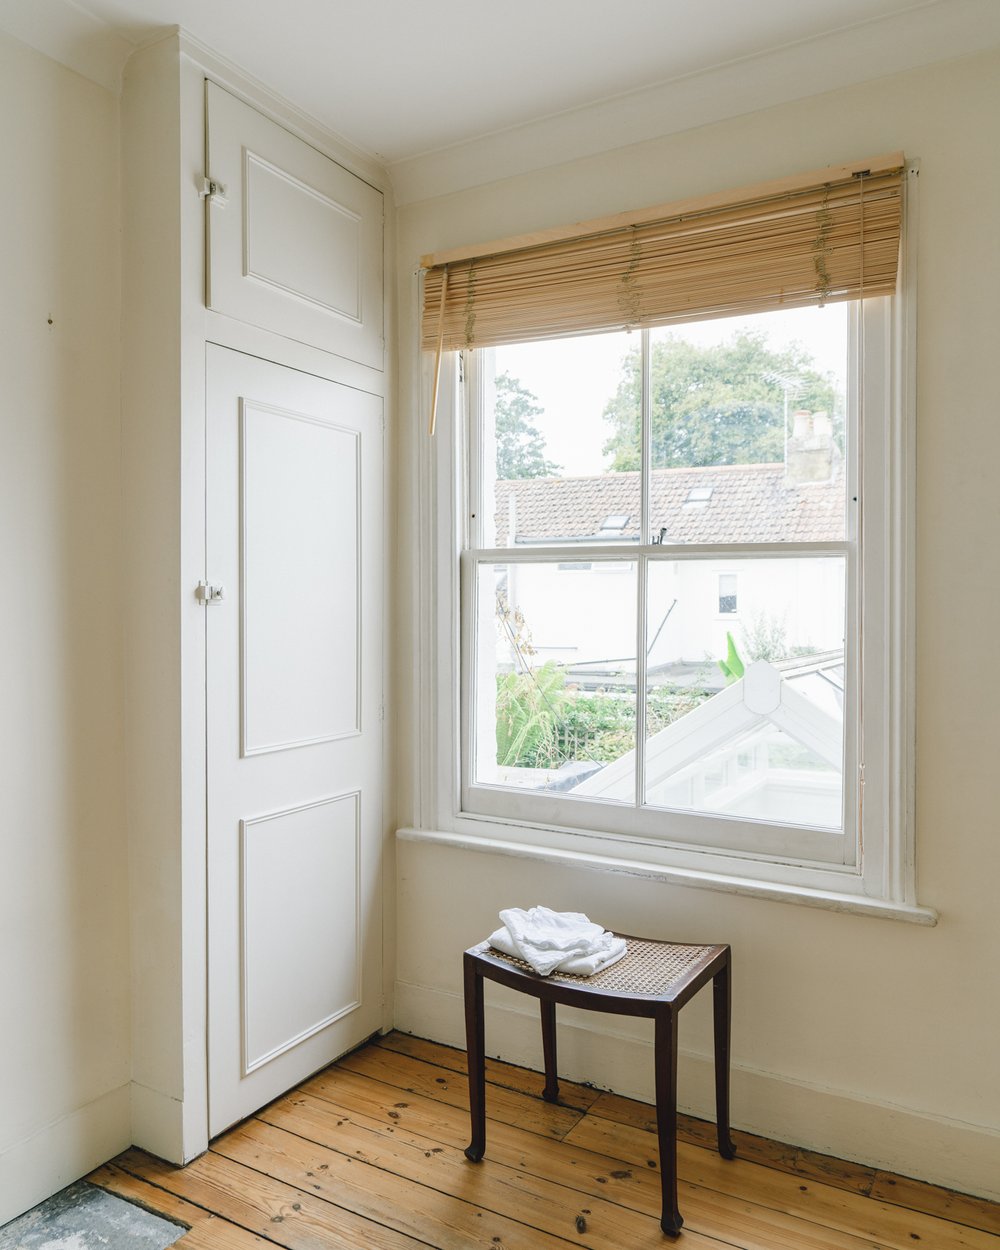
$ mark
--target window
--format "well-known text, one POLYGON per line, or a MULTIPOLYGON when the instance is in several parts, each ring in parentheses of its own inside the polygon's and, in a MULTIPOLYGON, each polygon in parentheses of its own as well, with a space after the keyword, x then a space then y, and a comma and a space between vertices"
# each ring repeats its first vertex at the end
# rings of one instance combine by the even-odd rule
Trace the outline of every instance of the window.
POLYGON ((720 573, 718 580, 718 611, 720 615, 735 615, 738 610, 737 585, 737 575, 733 573, 720 573))
POLYGON ((623 533, 630 519, 628 514, 608 516, 601 525, 601 532, 609 534, 619 534, 623 533))
POLYGON ((470 811, 758 853, 792 854, 840 864, 854 855, 857 738, 856 645, 848 619, 861 567, 854 487, 861 458, 859 412, 848 381, 856 372, 859 307, 843 303, 644 331, 496 346, 470 355, 470 530, 464 573, 474 589, 462 621, 467 709, 463 805, 470 811), (502 447, 514 405, 520 417, 519 439, 534 453, 513 463, 502 447), (570 582, 559 574, 587 562, 570 582))
POLYGON ((515 336, 466 352, 452 436, 463 428, 465 453, 453 460, 463 481, 446 498, 463 503, 451 520, 461 545, 460 667, 455 668, 458 821, 487 821, 513 838, 585 849, 617 842, 626 857, 907 901, 913 888, 901 871, 907 777, 893 768, 908 754, 905 673, 907 487, 900 360, 906 302, 897 294, 867 295, 863 300, 838 297, 715 317, 680 318, 632 332, 515 336))

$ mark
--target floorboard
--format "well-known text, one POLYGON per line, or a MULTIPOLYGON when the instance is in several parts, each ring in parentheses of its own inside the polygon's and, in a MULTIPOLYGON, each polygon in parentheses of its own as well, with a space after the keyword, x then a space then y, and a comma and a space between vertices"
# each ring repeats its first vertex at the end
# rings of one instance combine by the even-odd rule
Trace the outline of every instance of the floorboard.
MULTIPOLYGON (((469 1134, 465 1055, 460 1051, 395 1032, 346 1057, 213 1142, 208 1153, 181 1169, 133 1149, 93 1174, 91 1181, 187 1225, 179 1250, 244 1250, 265 1246, 301 1250, 565 1250, 569 1246, 605 1250, 641 1250, 673 1244, 658 1229, 660 1194, 652 1107, 572 1082, 562 1082, 560 1106, 541 1100, 542 1075, 498 1060, 487 1063, 487 1157, 475 1166, 463 1157, 469 1134)), ((738 1159, 725 1162, 714 1149, 714 1125, 683 1116, 679 1128, 679 1203, 686 1222, 679 1244, 693 1250, 905 1250, 921 1245, 938 1250, 1000 1250, 1000 1205, 747 1134, 737 1133, 738 1159)))

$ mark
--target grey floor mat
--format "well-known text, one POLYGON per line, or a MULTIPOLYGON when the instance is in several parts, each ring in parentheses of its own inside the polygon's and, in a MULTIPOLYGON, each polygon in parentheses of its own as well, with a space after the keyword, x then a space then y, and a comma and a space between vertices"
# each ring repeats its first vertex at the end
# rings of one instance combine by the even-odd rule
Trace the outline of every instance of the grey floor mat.
POLYGON ((0 1228, 0 1250, 165 1250, 185 1234, 186 1228, 85 1182, 78 1182, 0 1228))

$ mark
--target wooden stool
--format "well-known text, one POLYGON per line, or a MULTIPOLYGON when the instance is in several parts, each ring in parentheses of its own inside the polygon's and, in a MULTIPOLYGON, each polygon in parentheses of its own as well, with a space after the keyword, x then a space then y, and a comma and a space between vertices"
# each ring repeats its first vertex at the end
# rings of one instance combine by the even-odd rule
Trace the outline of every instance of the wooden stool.
POLYGON ((486 941, 464 952, 464 986, 472 1140, 465 1152, 467 1159, 478 1163, 485 1153, 485 1043, 483 977, 538 998, 540 1003, 545 1075, 544 1100, 558 1102, 555 1013, 557 1003, 600 1012, 652 1018, 655 1023, 654 1061, 656 1107, 662 1195, 661 1229, 676 1237, 683 1223, 677 1204, 676 1109, 677 1069, 677 1019, 680 1008, 711 979, 713 983, 716 1105, 719 1154, 729 1160, 736 1154, 729 1127, 730 983, 730 946, 686 945, 627 937, 627 954, 616 964, 590 978, 556 973, 542 978, 527 963, 496 951, 486 941))

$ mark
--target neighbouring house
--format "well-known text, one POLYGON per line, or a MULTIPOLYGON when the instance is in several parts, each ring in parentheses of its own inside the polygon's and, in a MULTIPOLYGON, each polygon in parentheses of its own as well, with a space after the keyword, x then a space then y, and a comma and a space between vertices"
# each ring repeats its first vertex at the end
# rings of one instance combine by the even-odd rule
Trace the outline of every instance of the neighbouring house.
MULTIPOLYGON (((583 679, 608 671, 635 671, 634 647, 625 646, 635 624, 623 628, 622 611, 630 586, 627 563, 573 559, 574 546, 593 547, 609 539, 639 542, 639 473, 607 473, 595 476, 497 481, 496 486, 496 546, 523 549, 535 544, 566 545, 566 558, 556 565, 512 563, 501 567, 502 587, 510 608, 521 611, 538 663, 552 658, 583 679)), ((730 631, 737 639, 762 630, 794 654, 831 651, 843 646, 843 576, 838 562, 820 558, 739 560, 711 559, 664 561, 651 584, 646 662, 651 673, 676 674, 725 656, 730 631)), ((673 544, 836 541, 844 536, 846 501, 844 467, 826 415, 799 412, 782 463, 653 469, 651 476, 651 531, 661 542, 673 544)), ((498 640, 501 664, 506 642, 498 640)))

